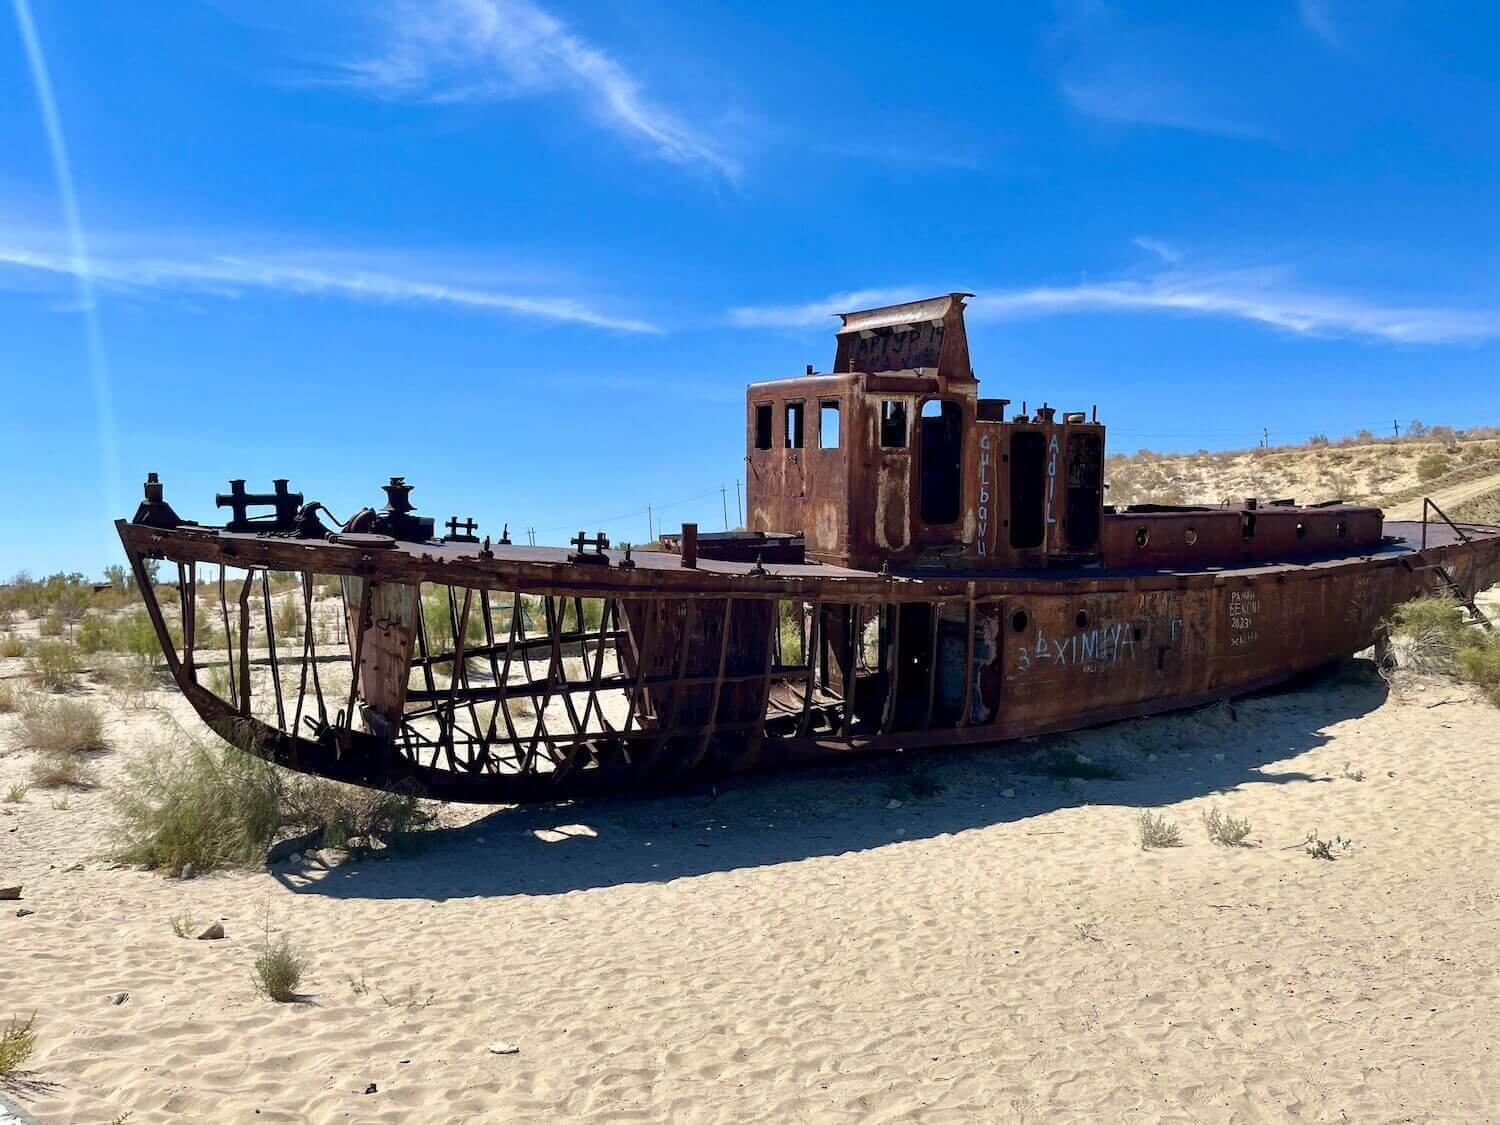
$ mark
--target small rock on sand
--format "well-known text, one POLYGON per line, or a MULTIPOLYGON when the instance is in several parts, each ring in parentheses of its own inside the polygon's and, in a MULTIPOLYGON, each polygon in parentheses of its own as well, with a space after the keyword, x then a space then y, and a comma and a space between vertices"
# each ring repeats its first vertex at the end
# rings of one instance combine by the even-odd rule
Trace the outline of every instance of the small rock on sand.
POLYGON ((490 1053, 500 1055, 510 1055, 519 1054, 521 1048, 517 1045, 501 1042, 497 1042, 489 1045, 487 1049, 490 1053))
POLYGON ((0 900, 17 900, 21 899, 22 885, 8 886, 0 887, 0 900))
POLYGON ((208 924, 197 936, 197 940, 217 940, 226 938, 225 930, 220 922, 215 921, 208 924))
POLYGON ((124 991, 113 994, 110 999, 115 1006, 122 1005, 129 1000, 129 993, 124 991))
POLYGON ((35 913, 34 911, 26 908, 20 908, 15 913, 16 917, 23 918, 31 915, 35 913))
POLYGON ((902 807, 903 802, 895 798, 888 800, 887 809, 892 810, 902 807))
POLYGON ((180 879, 187 880, 193 878, 195 873, 194 866, 190 863, 185 863, 182 867, 180 873, 180 879))

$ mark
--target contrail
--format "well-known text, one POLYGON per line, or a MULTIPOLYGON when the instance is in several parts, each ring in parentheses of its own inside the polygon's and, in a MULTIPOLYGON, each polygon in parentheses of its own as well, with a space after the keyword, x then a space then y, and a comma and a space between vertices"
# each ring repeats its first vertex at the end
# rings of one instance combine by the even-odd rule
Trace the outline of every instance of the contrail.
POLYGON ((106 522, 121 514, 116 430, 112 397, 112 382, 99 326, 87 248, 68 153, 47 65, 28 0, 12 0, 49 146, 68 235, 82 311, 95 400, 106 522))

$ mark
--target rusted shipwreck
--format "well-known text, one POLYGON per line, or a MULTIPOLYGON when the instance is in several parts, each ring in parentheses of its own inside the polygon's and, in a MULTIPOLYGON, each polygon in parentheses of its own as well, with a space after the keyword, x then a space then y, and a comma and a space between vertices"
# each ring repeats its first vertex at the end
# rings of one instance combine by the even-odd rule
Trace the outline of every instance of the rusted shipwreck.
POLYGON ((285 766, 347 781, 469 801, 522 802, 621 791, 883 748, 989 743, 1202 704, 1269 686, 1373 644, 1391 607, 1426 590, 1452 593, 1464 602, 1500 578, 1500 528, 1453 524, 1429 505, 1420 523, 1384 523, 1377 507, 1248 500, 1216 506, 1111 506, 1105 501, 1105 426, 1090 412, 1013 409, 1010 400, 980 397, 965 338, 963 293, 841 316, 833 371, 749 386, 745 410, 748 530, 701 535, 689 524, 655 550, 633 550, 579 534, 571 549, 517 545, 453 518, 440 538, 432 519, 416 515, 401 477, 384 486, 389 502, 340 522, 278 480, 273 493, 248 494, 240 480, 217 501, 232 517, 221 527, 179 518, 153 475, 136 517, 117 526, 172 676, 209 727, 285 766), (168 566, 153 588, 151 559, 168 566))

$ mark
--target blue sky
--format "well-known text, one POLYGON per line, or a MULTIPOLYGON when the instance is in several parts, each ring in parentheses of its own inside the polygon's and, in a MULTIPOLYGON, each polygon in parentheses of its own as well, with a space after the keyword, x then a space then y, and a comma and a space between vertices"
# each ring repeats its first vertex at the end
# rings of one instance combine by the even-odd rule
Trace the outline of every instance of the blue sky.
POLYGON ((1391 420, 1499 424, 1500 9, 1305 0, 1249 5, 1060 3, 947 5, 917 14, 910 5, 516 0, 112 4, 97 0, 9 0, 0 27, 0 372, 0 472, 7 484, 0 571, 98 570, 119 556, 109 520, 133 510, 145 472, 157 470, 184 516, 213 520, 212 495, 231 476, 261 487, 278 475, 341 514, 377 501, 386 475, 406 473, 421 509, 562 541, 581 527, 643 541, 647 503, 714 529, 743 464, 743 385, 831 362, 831 311, 960 288, 972 290, 971 348, 986 394, 1101 411, 1115 450, 1234 446, 1388 427, 1391 420))

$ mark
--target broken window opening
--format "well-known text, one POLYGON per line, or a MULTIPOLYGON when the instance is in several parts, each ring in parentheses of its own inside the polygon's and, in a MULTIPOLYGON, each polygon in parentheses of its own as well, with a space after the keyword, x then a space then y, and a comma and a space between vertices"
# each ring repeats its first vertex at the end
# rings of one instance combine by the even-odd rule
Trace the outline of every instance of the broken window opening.
POLYGON ((920 504, 922 521, 930 525, 952 524, 958 521, 961 506, 962 438, 963 416, 961 407, 955 402, 932 399, 922 405, 920 424, 920 504))
POLYGON ((804 404, 800 401, 786 403, 785 414, 785 446, 789 449, 802 449, 804 442, 804 404))
POLYGON ((755 449, 760 450, 768 450, 772 448, 772 405, 768 403, 755 404, 755 449))
POLYGON ((840 405, 836 402, 821 402, 819 410, 819 444, 821 449, 837 449, 840 445, 840 405))
POLYGON ((1042 545, 1045 531, 1045 473, 1046 443, 1044 435, 1037 431, 1020 431, 1012 434, 1010 446, 1010 542, 1012 547, 1020 549, 1034 548, 1042 545))
POLYGON ((907 405, 904 401, 887 399, 881 401, 880 427, 880 445, 884 448, 905 448, 907 444, 907 405))

